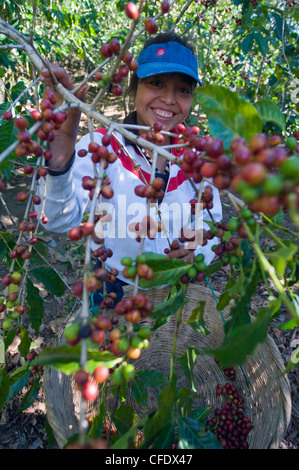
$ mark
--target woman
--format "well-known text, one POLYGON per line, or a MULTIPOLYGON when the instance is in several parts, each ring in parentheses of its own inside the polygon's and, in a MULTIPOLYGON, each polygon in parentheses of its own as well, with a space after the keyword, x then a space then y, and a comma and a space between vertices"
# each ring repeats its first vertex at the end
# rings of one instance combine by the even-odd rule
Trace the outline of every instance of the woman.
MULTIPOLYGON (((199 82, 196 58, 190 46, 184 42, 175 33, 161 33, 146 43, 137 60, 139 67, 132 77, 129 90, 135 105, 135 111, 123 121, 127 124, 153 127, 158 122, 163 131, 172 131, 187 118, 190 112, 194 90, 199 82)), ((119 272, 118 278, 125 283, 132 283, 122 275, 123 266, 120 261, 125 255, 135 260, 140 245, 132 228, 136 223, 141 221, 146 212, 146 199, 135 194, 135 188, 149 181, 151 170, 151 153, 125 139, 120 133, 116 132, 117 139, 113 139, 108 148, 110 152, 121 151, 115 163, 109 164, 105 172, 110 180, 114 193, 113 197, 99 208, 97 212, 105 210, 112 216, 112 220, 104 227, 105 247, 113 252, 113 256, 107 258, 105 266, 108 270, 115 267, 119 272), (127 153, 122 150, 122 144, 127 149, 127 153)), ((48 222, 45 228, 52 231, 63 233, 80 224, 84 213, 90 207, 89 191, 82 187, 82 177, 94 177, 94 165, 89 154, 83 158, 77 155, 80 150, 88 149, 90 142, 90 134, 86 135, 75 145, 80 117, 78 110, 70 110, 68 119, 56 134, 55 140, 51 144, 52 157, 49 161, 49 173, 47 177, 47 186, 45 212, 48 222)), ((156 175, 165 181, 165 193, 158 205, 151 205, 150 214, 155 221, 161 220, 167 230, 157 233, 153 239, 145 238, 143 251, 164 254, 169 247, 169 242, 179 238, 181 227, 193 228, 194 217, 190 219, 190 200, 196 197, 194 189, 178 165, 168 162, 166 158, 159 154, 156 164, 156 175)), ((179 249, 173 250, 167 256, 179 258, 187 262, 192 262, 195 254, 204 253, 205 263, 209 264, 215 256, 211 248, 214 242, 210 239, 205 246, 198 246, 194 251, 181 244, 179 249)), ((222 211, 218 190, 213 187, 213 207, 211 211, 214 220, 221 221, 222 211)), ((68 89, 73 89, 73 84, 63 69, 54 65, 52 69, 58 80, 68 89)), ((93 133, 93 141, 100 146, 106 130, 100 129, 93 133)), ((166 135, 163 146, 172 144, 176 142, 172 135, 166 135)), ((48 70, 42 72, 46 85, 51 85, 48 70)), ((76 94, 79 99, 84 99, 86 87, 76 94)), ((211 220, 209 213, 203 210, 203 220, 211 220)), ((172 153, 179 157, 183 153, 177 153, 172 148, 172 153)), ((142 128, 134 132, 141 134, 145 132, 142 128)), ((95 243, 93 249, 98 247, 95 243)))

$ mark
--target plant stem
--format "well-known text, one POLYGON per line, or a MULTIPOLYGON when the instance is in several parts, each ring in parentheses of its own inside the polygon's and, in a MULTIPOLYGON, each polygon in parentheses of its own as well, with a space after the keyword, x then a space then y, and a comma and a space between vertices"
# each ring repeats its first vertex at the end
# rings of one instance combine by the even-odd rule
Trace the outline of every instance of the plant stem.
POLYGON ((251 243, 253 248, 256 253, 261 265, 261 267, 264 271, 268 273, 273 283, 282 297, 286 306, 293 317, 297 319, 299 324, 299 319, 298 314, 296 310, 287 296, 283 286, 277 276, 276 277, 275 269, 270 263, 262 251, 259 245, 256 241, 248 225, 244 222, 244 226, 248 235, 248 237, 251 243))
MULTIPOLYGON (((184 302, 183 300, 182 304, 178 310, 176 316, 176 324, 174 336, 173 340, 172 351, 170 362, 170 374, 169 379, 171 382, 174 372, 174 368, 175 354, 177 341, 178 335, 179 327, 182 322, 182 317, 184 306, 184 302)), ((187 285, 183 285, 184 295, 186 295, 187 289, 187 285)))

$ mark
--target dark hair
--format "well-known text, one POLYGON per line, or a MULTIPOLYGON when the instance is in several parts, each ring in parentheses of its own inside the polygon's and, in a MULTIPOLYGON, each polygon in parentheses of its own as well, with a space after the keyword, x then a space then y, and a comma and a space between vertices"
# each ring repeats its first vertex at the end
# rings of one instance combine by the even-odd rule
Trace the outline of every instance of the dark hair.
MULTIPOLYGON (((149 38, 145 43, 143 49, 144 49, 154 44, 161 44, 171 42, 176 42, 182 45, 191 50, 192 53, 194 53, 194 47, 190 44, 188 40, 183 39, 176 33, 172 31, 166 31, 160 33, 155 36, 149 38)), ((126 92, 126 96, 131 96, 136 94, 139 79, 136 72, 131 75, 130 82, 128 88, 126 92)), ((190 77, 186 77, 190 83, 192 89, 196 87, 197 83, 195 80, 190 77)))

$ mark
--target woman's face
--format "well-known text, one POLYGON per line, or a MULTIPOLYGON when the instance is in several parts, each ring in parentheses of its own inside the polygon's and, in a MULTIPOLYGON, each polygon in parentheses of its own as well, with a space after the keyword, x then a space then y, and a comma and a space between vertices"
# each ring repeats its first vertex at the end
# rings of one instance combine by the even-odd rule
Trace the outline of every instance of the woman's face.
POLYGON ((139 80, 135 98, 135 105, 137 113, 137 124, 152 127, 155 122, 161 122, 164 131, 169 131, 185 120, 190 111, 192 100, 192 95, 193 91, 192 86, 186 77, 181 74, 172 73, 157 75, 139 80))

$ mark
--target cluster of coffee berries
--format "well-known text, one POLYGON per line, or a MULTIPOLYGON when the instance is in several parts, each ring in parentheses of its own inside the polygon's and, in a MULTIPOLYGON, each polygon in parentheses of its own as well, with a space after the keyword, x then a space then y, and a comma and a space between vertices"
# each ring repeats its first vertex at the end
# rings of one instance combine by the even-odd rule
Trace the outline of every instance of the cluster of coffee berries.
POLYGON ((136 295, 127 297, 119 301, 115 307, 115 312, 117 315, 124 316, 128 322, 133 323, 133 324, 137 323, 142 319, 148 317, 153 310, 154 306, 153 302, 149 300, 148 296, 144 293, 137 293, 136 295))
POLYGON ((288 206, 288 196, 295 188, 299 180, 299 158, 292 153, 297 151, 297 142, 296 133, 287 139, 284 146, 279 145, 280 138, 270 138, 264 134, 257 134, 253 136, 248 145, 241 139, 236 139, 232 141, 231 146, 232 157, 235 163, 239 168, 237 173, 232 180, 231 185, 234 190, 239 193, 244 201, 253 212, 262 212, 266 215, 271 216, 276 215, 282 206, 287 210, 288 206))
MULTIPOLYGON (((205 209, 210 210, 213 208, 213 191, 212 186, 208 185, 206 185, 203 191, 199 202, 202 204, 202 209, 205 210, 205 209)), ((191 208, 191 214, 196 214, 196 205, 199 201, 195 198, 194 198, 189 201, 191 208)))
MULTIPOLYGON (((111 142, 111 135, 105 134, 102 138, 101 145, 94 141, 90 142, 87 149, 82 149, 78 150, 78 156, 82 158, 91 153, 91 159, 94 163, 98 163, 104 160, 104 169, 106 169, 109 163, 115 162, 118 157, 117 153, 113 152, 110 152, 108 147, 111 142)), ((87 180, 85 189, 89 189, 89 190, 93 189, 95 185, 94 182, 95 180, 88 176, 82 177, 82 184, 84 188, 84 181, 87 180)), ((109 184, 108 179, 105 184, 109 184)))
POLYGON ((135 261, 130 257, 124 257, 121 259, 121 263, 124 267, 122 272, 125 278, 134 279, 137 274, 139 278, 143 278, 150 281, 154 276, 154 272, 152 268, 146 264, 145 258, 141 255, 138 255, 135 261))
MULTIPOLYGON (((137 359, 140 355, 142 349, 146 349, 149 345, 151 331, 150 327, 146 326, 142 326, 138 323, 133 323, 133 330, 128 336, 127 330, 125 325, 121 325, 117 328, 113 329, 110 333, 109 338, 109 342, 105 344, 102 348, 103 350, 106 349, 113 353, 114 355, 119 356, 123 354, 130 359, 137 359)), ((123 304, 122 309, 123 311, 123 304)))
POLYGON ((141 134, 141 137, 146 140, 153 143, 158 145, 163 143, 165 139, 162 130, 163 127, 161 122, 155 122, 150 130, 143 134, 141 134))
POLYGON ((106 258, 110 258, 114 255, 113 254, 112 250, 103 246, 100 246, 100 247, 93 251, 93 256, 100 259, 103 263, 104 262, 108 259, 106 258))
MULTIPOLYGON (((87 292, 92 293, 101 288, 104 282, 108 282, 112 284, 116 282, 117 276, 119 273, 117 269, 113 268, 109 271, 105 268, 96 268, 93 273, 91 273, 86 277, 85 285, 87 292)), ((80 297, 82 296, 84 288, 84 282, 81 280, 77 280, 72 289, 74 295, 80 297)), ((104 300, 102 300, 106 303, 99 308, 103 309, 112 306, 112 300, 116 298, 112 292, 106 295, 104 300)))
POLYGON ((164 196, 164 190, 163 190, 165 183, 163 179, 159 177, 155 177, 157 178, 154 178, 151 184, 146 185, 142 184, 135 187, 135 194, 138 196, 153 200, 153 202, 157 200, 162 199, 164 196))
POLYGON ((222 60, 223 62, 227 67, 232 66, 233 62, 231 57, 228 57, 223 53, 219 55, 221 61, 222 60))
MULTIPOLYGON (((27 220, 23 220, 19 225, 19 230, 23 232, 33 232, 35 229, 35 225, 33 221, 34 219, 35 219, 40 215, 43 223, 46 224, 48 220, 46 216, 41 213, 39 213, 34 210, 30 210, 28 214, 27 220)), ((29 197, 31 192, 29 191, 21 191, 17 193, 16 198, 18 202, 25 202, 27 201, 29 197)), ((33 195, 32 198, 32 203, 36 206, 40 204, 41 202, 41 198, 37 195, 33 195)), ((36 243, 32 240, 30 244, 36 243)))
MULTIPOLYGON (((98 198, 101 194, 105 199, 109 199, 113 197, 114 193, 114 192, 110 185, 111 184, 111 180, 104 173, 100 192, 98 196, 98 198)), ((82 179, 82 187, 87 190, 89 191, 89 199, 92 200, 94 196, 95 186, 96 188, 97 179, 90 176, 84 176, 82 179)), ((108 155, 113 155, 113 157, 117 158, 117 154, 113 153, 108 155)), ((82 156, 83 151, 79 151, 78 154, 81 153, 82 156)), ((108 164, 108 160, 106 163, 108 164)))
MULTIPOLYGON (((34 364, 36 365, 29 365, 28 368, 30 371, 32 375, 34 375, 38 373, 42 373, 43 369, 43 366, 38 364, 34 364)), ((38 354, 35 350, 31 350, 27 355, 26 358, 29 363, 33 361, 38 355, 38 354)))
POLYGON ((180 282, 183 284, 187 284, 192 280, 199 282, 203 282, 205 280, 206 276, 206 272, 205 272, 207 267, 204 261, 204 255, 202 254, 198 254, 195 258, 193 263, 191 267, 188 268, 187 272, 180 277, 180 282))
POLYGON ((217 437, 221 446, 225 449, 248 449, 249 447, 247 439, 249 433, 253 426, 252 422, 250 420, 244 413, 244 399, 238 393, 236 387, 231 385, 230 383, 227 383, 223 386, 217 383, 216 390, 216 395, 225 397, 225 406, 221 409, 217 407, 214 411, 214 416, 206 421, 206 429, 212 431, 217 437))
MULTIPOLYGON (((128 18, 137 21, 139 17, 139 10, 137 6, 134 2, 128 2, 125 7, 125 12, 128 18)), ((148 34, 154 34, 157 32, 158 28, 156 21, 152 18, 146 18, 144 22, 144 27, 148 34)), ((163 1, 161 7, 161 11, 166 14, 169 10, 169 5, 167 1, 163 1)))
MULTIPOLYGON (((225 376, 228 379, 232 381, 234 381, 236 377, 236 372, 233 366, 230 366, 223 369, 223 372, 225 376)), ((220 361, 216 356, 214 359, 214 360, 218 365, 222 370, 222 365, 220 361)), ((219 393, 220 388, 218 386, 217 390, 219 393)))
POLYGON ((91 374, 85 370, 81 369, 76 372, 73 377, 74 382, 77 388, 81 393, 84 400, 89 402, 93 401, 97 398, 99 393, 99 389, 98 384, 104 383, 108 378, 110 374, 109 368, 102 366, 97 366, 94 371, 93 374, 91 374))
POLYGON ((199 182, 204 178, 210 179, 214 186, 221 190, 230 189, 240 194, 243 200, 253 212, 262 212, 266 215, 271 216, 276 215, 282 206, 287 210, 289 193, 295 189, 299 179, 299 159, 294 153, 299 151, 298 138, 298 131, 286 139, 285 145, 279 145, 282 139, 278 136, 268 136, 264 134, 255 134, 248 143, 242 138, 236 138, 232 140, 229 151, 225 153, 222 139, 209 136, 199 136, 194 133, 192 128, 185 128, 181 126, 178 130, 183 140, 190 146, 185 150, 181 165, 182 170, 192 175, 194 182, 199 182))
POLYGON ((4 287, 4 292, 3 297, 0 297, 0 313, 5 311, 5 316, 3 320, 3 324, 2 326, 4 330, 9 329, 13 324, 15 320, 19 321, 20 316, 28 312, 28 308, 23 306, 19 298, 18 287, 21 281, 22 277, 22 273, 19 271, 14 271, 10 274, 6 274, 1 280, 1 282, 4 287), (13 285, 16 286, 7 293, 7 295, 5 294, 5 290, 13 285))
MULTIPOLYGON (((100 71, 95 72, 95 78, 100 88, 104 88, 107 84, 111 83, 111 93, 116 96, 121 96, 123 91, 122 82, 128 75, 130 71, 135 72, 138 68, 138 64, 131 53, 125 52, 121 59, 122 62, 117 71, 111 76, 100 71)), ((101 53, 103 57, 108 58, 119 55, 121 50, 121 45, 118 39, 114 38, 107 44, 102 44, 101 49, 101 53)))
MULTIPOLYGON (((54 131, 59 129, 63 123, 67 118, 66 112, 62 111, 54 111, 54 105, 57 100, 54 92, 46 87, 44 96, 40 104, 40 110, 33 109, 30 113, 31 119, 36 122, 40 122, 40 125, 34 133, 41 142, 50 142, 54 140, 54 131)), ((14 124, 18 131, 17 137, 19 143, 15 150, 16 157, 22 158, 30 155, 33 157, 39 157, 43 156, 47 161, 52 157, 51 152, 43 150, 42 146, 34 139, 28 130, 30 125, 29 120, 26 116, 19 116, 14 119, 14 124)), ((11 113, 5 114, 5 112, 3 118, 12 119, 11 113)), ((44 176, 46 169, 42 169, 40 176, 44 176)))
POLYGON ((106 333, 111 331, 118 322, 118 318, 100 314, 93 318, 88 322, 83 324, 79 323, 74 323, 67 325, 63 333, 64 337, 68 345, 74 346, 78 344, 81 340, 89 338, 94 344, 98 345, 102 345, 104 342, 106 337, 106 333))
MULTIPOLYGON (((83 222, 80 226, 75 227, 69 230, 68 236, 71 241, 77 241, 84 237, 90 236, 95 244, 100 245, 104 245, 104 238, 96 233, 95 228, 95 224, 98 220, 107 221, 109 214, 104 214, 100 216, 95 215, 94 220, 95 223, 88 221, 83 222)), ((108 252, 106 257, 111 257, 113 253, 108 252)))

